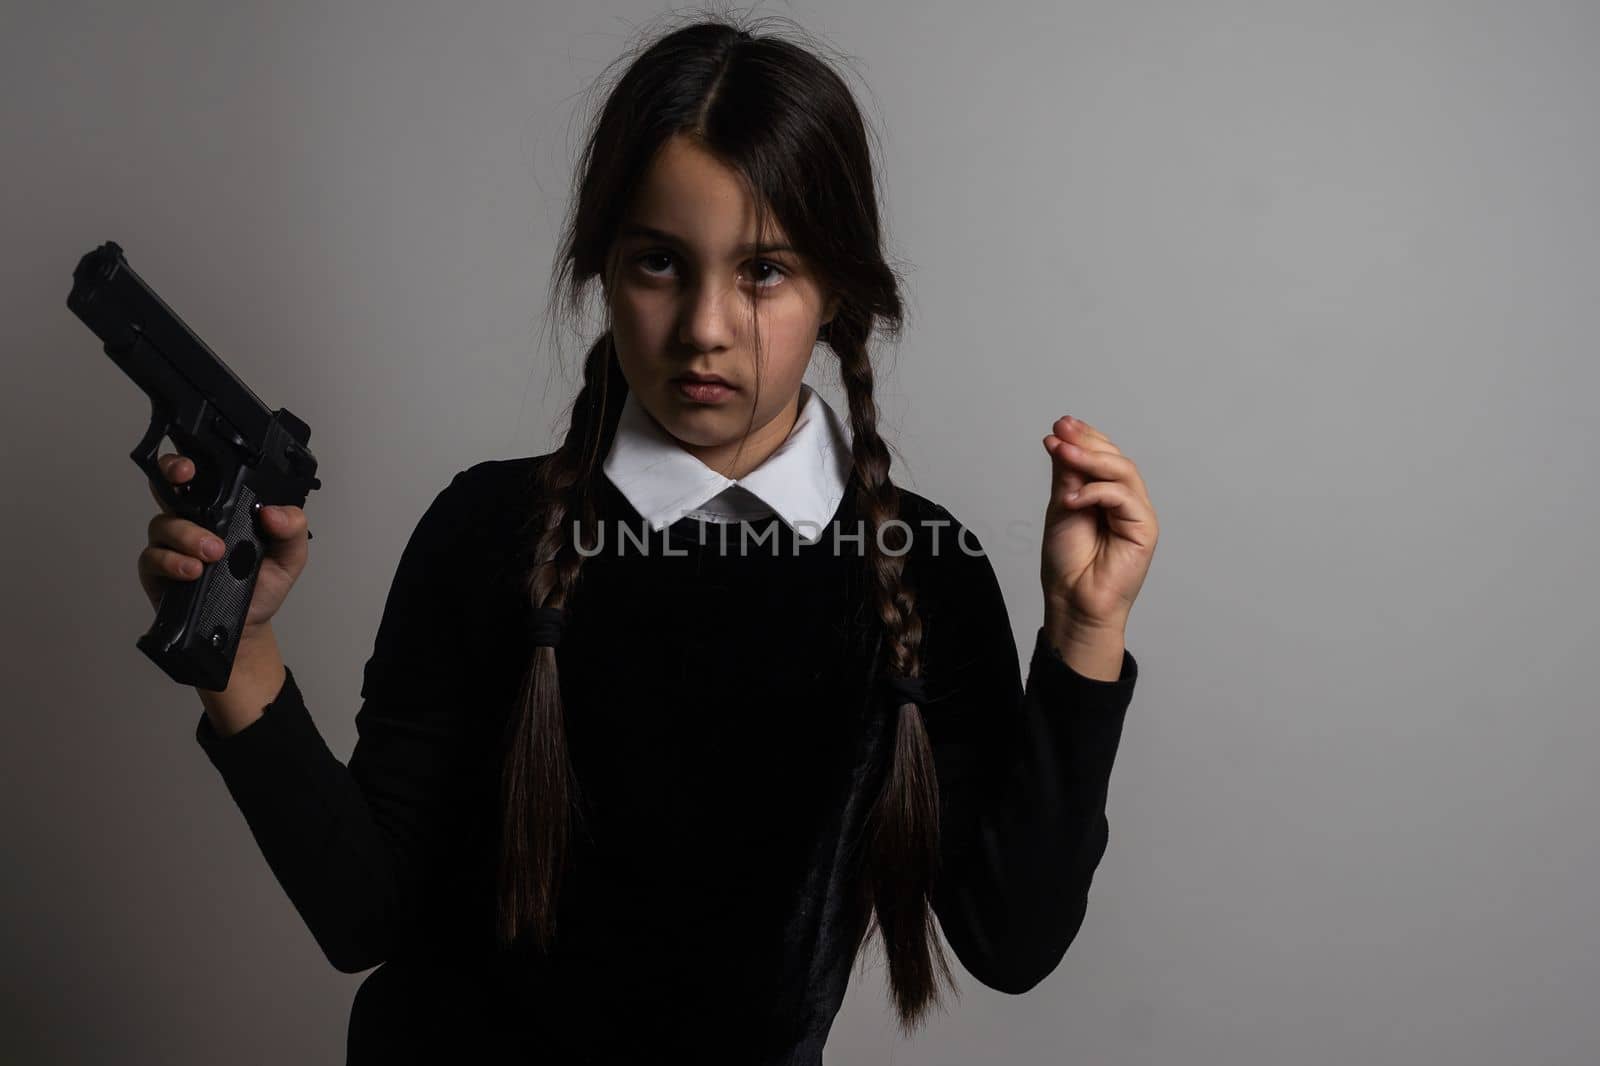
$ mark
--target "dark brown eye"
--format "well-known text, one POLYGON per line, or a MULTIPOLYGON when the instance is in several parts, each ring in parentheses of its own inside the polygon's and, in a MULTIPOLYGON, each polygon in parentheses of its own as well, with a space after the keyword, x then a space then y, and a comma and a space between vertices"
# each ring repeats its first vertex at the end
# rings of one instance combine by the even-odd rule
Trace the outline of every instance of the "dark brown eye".
MULTIPOLYGON (((651 260, 669 260, 673 257, 668 253, 662 252, 649 252, 637 257, 635 261, 642 265, 651 260)), ((644 271, 648 274, 654 274, 647 266, 644 271)))
POLYGON ((780 266, 773 262, 765 260, 755 260, 754 264, 758 269, 763 267, 770 268, 773 273, 758 279, 758 283, 771 280, 773 284, 762 284, 761 287, 774 287, 778 280, 787 276, 787 272, 780 266))

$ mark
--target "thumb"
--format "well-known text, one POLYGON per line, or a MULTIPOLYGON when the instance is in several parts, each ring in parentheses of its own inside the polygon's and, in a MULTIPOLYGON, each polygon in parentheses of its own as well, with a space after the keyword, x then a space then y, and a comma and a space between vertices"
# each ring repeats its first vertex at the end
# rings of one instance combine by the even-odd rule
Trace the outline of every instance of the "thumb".
POLYGON ((262 508, 261 514, 265 531, 278 543, 274 545, 274 554, 282 555, 285 550, 303 552, 305 543, 309 536, 306 517, 303 509, 298 507, 270 506, 262 508))

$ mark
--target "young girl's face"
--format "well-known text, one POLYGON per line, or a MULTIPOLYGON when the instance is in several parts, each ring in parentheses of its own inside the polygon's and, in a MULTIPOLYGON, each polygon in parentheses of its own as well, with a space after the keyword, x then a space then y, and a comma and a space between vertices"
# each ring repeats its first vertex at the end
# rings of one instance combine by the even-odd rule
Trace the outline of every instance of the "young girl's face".
POLYGON ((733 172, 683 135, 666 141, 646 174, 612 246, 613 281, 607 295, 618 358, 631 392, 654 419, 708 466, 736 479, 761 462, 787 438, 796 417, 799 391, 822 323, 834 310, 805 263, 787 244, 782 232, 768 233, 766 246, 755 248, 754 209, 733 172), (684 392, 676 378, 688 371, 718 375, 732 386, 721 397, 697 398, 684 392), (756 397, 755 330, 759 322, 763 352, 760 397, 756 397), (735 470, 730 464, 749 425, 749 435, 735 470))

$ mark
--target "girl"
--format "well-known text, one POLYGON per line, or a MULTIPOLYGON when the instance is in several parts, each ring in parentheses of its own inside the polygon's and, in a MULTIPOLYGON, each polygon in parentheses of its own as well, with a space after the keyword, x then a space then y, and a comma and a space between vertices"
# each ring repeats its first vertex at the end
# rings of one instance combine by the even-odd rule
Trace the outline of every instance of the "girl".
MULTIPOLYGON (((564 441, 549 455, 482 462, 457 474, 424 513, 402 555, 364 674, 357 743, 347 768, 323 744, 269 624, 307 560, 305 513, 282 507, 262 518, 275 547, 260 576, 227 691, 205 692, 197 733, 285 890, 334 967, 351 974, 382 964, 359 988, 349 1028, 349 1062, 437 1061, 817 1063, 856 960, 877 930, 894 1011, 909 1034, 954 982, 938 932, 977 981, 1020 994, 1050 974, 1077 933, 1107 837, 1106 786, 1138 669, 1122 635, 1157 540, 1157 520, 1135 465, 1093 426, 1063 416, 1042 439, 1053 469, 1041 546, 1044 607, 1025 690, 1006 606, 982 546, 943 506, 895 485, 877 424, 869 338, 901 326, 900 285, 884 259, 865 124, 843 80, 809 48, 713 19, 663 34, 632 61, 610 92, 586 146, 553 286, 576 311, 591 279, 599 282, 608 324, 589 349, 564 441), (817 348, 836 361, 848 402, 846 420, 801 380, 817 348)), ((161 514, 139 568, 154 605, 163 583, 216 558, 201 527, 161 514)), ((194 475, 190 460, 169 454, 162 469, 177 484, 194 475)))

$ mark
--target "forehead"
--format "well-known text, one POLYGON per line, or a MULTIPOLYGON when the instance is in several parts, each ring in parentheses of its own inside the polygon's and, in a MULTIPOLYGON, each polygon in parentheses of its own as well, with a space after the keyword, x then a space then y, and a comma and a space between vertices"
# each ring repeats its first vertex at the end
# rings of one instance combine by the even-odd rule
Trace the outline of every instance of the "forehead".
MULTIPOLYGON (((745 251, 757 240, 755 206, 742 181, 732 169, 690 139, 679 135, 666 140, 643 175, 623 222, 622 239, 641 235, 629 233, 629 226, 644 227, 674 235, 689 246, 711 254, 745 251)), ((768 215, 766 243, 784 243, 784 234, 776 218, 768 215)))

